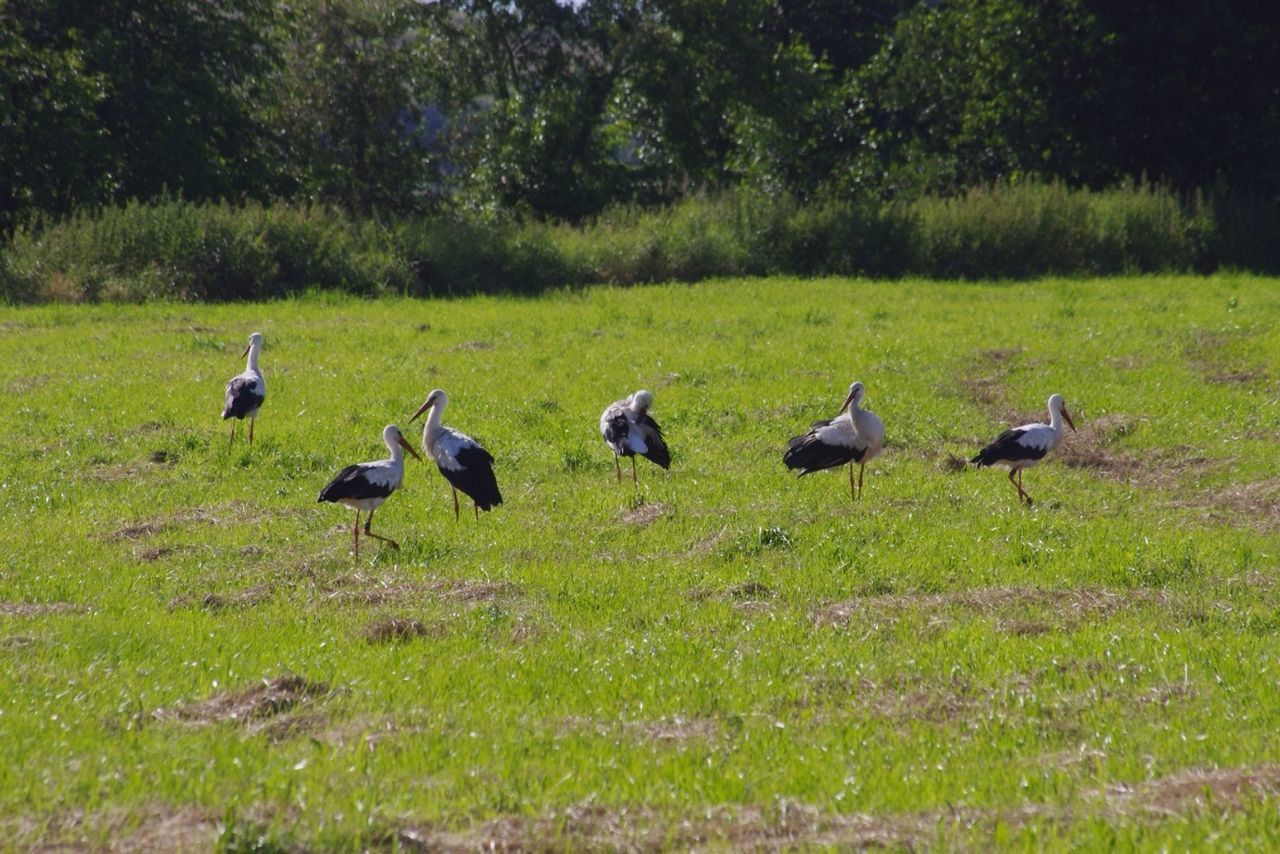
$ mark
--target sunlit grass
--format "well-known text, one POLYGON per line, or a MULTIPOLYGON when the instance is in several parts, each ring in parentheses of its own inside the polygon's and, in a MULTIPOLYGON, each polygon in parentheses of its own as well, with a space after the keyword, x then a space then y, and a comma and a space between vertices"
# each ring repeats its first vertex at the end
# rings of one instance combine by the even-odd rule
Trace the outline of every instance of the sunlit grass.
POLYGON ((1280 351, 1280 293, 1271 279, 1213 277, 997 285, 769 280, 559 293, 535 300, 375 301, 324 299, 232 306, 54 307, 0 311, 0 384, 7 400, 0 426, 0 682, 0 808, 18 844, 128 836, 186 808, 197 831, 323 846, 391 845, 448 831, 477 842, 488 819, 511 816, 530 840, 589 834, 611 821, 652 843, 694 844, 674 830, 647 836, 627 821, 690 819, 712 837, 748 844, 752 817, 776 834, 798 810, 820 828, 798 842, 853 839, 841 817, 872 816, 901 845, 989 838, 1009 844, 1184 846, 1257 840, 1275 832, 1278 601, 1275 572, 1280 486, 1274 359, 1280 351), (402 543, 399 553, 364 543, 359 563, 349 554, 351 513, 315 498, 341 465, 383 456, 382 425, 405 422, 434 386, 451 394, 446 419, 494 452, 505 505, 455 525, 447 485, 434 469, 409 459, 405 487, 378 512, 374 528, 402 543), (779 462, 786 439, 833 411, 855 378, 886 425, 886 453, 868 467, 865 500, 851 507, 845 472, 794 479, 779 462), (1036 507, 1024 510, 1000 471, 951 470, 1015 417, 1040 417, 1051 392, 1063 393, 1079 426, 1060 458, 1025 475, 1036 507), (618 483, 595 423, 605 404, 646 386, 675 458, 669 474, 641 461, 640 484, 618 483), (262 331, 268 394, 251 451, 218 420, 223 388, 251 331, 262 331), (197 706, 292 673, 319 687, 292 707, 259 708, 250 721, 205 722, 197 706), (1216 768, 1252 776, 1224 801, 1225 784, 1206 783, 1170 806, 1143 785, 1216 768), (389 641, 372 627, 393 617, 419 627, 389 641), (600 810, 570 827, 565 810, 600 810))

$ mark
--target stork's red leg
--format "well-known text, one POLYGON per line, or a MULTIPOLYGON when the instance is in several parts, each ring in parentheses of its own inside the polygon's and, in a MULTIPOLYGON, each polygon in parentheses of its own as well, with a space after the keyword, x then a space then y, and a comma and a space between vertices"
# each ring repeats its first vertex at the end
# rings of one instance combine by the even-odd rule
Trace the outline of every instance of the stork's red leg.
POLYGON ((849 467, 849 478, 851 498, 851 502, 856 501, 855 483, 853 473, 853 464, 850 460, 849 467))
POLYGON ((638 483, 638 477, 636 467, 636 459, 634 455, 631 458, 633 470, 633 483, 638 483))
POLYGON ((858 483, 858 499, 860 502, 863 492, 863 477, 865 469, 865 463, 860 463, 858 483))
POLYGON ((618 456, 615 453, 615 465, 617 481, 620 483, 622 478, 620 464, 618 456))
POLYGON ((232 419, 231 425, 231 429, 229 439, 229 449, 233 446, 234 438, 236 430, 236 421, 232 419))
POLYGON ((356 558, 358 559, 359 551, 359 527, 360 511, 357 509, 353 528, 354 544, 354 553, 356 558))
POLYGON ((364 529, 366 536, 374 538, 385 542, 395 549, 399 549, 398 543, 392 539, 375 534, 370 529, 372 519, 374 511, 370 511, 365 524, 364 529))
POLYGON ((455 522, 459 521, 460 511, 456 488, 451 487, 452 491, 453 503, 455 511, 455 522))
POLYGON ((1020 469, 1014 469, 1010 468, 1008 476, 1010 481, 1017 491, 1020 503, 1022 502, 1024 493, 1020 484, 1015 477, 1020 473, 1020 469))
POLYGON ((1022 486, 1022 469, 1018 469, 1018 484, 1019 490, 1025 502, 1029 505, 1033 504, 1032 498, 1025 491, 1022 486))
POLYGON ((253 443, 254 429, 254 425, 257 418, 251 417, 250 422, 248 442, 251 447, 253 443))

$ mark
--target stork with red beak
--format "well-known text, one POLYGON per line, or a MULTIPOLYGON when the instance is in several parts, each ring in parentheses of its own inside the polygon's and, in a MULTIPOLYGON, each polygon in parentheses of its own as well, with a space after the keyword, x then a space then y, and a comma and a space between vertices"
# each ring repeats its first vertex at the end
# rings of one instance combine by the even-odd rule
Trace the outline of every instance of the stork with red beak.
POLYGON ((1016 427, 1005 431, 970 460, 979 467, 998 465, 1008 466, 1009 478, 1017 490, 1020 502, 1032 505, 1032 500, 1022 487, 1022 470, 1037 465, 1062 442, 1064 419, 1074 432, 1075 426, 1062 396, 1055 393, 1048 400, 1050 424, 1036 423, 1016 427))
POLYGON ((475 440, 457 430, 441 424, 442 413, 448 402, 448 398, 444 390, 436 389, 431 392, 424 403, 410 419, 410 423, 430 409, 423 431, 423 448, 436 463, 439 471, 451 484, 456 523, 460 512, 457 494, 460 490, 474 501, 476 519, 481 509, 488 511, 503 502, 493 469, 494 457, 475 440))
POLYGON ((365 535, 385 542, 397 550, 400 546, 394 540, 373 533, 370 528, 374 511, 401 485, 404 472, 404 462, 402 449, 420 460, 420 456, 406 440, 397 425, 386 425, 382 437, 392 456, 387 459, 350 465, 341 470, 319 494, 318 501, 339 503, 357 512, 353 531, 355 557, 359 555, 360 515, 362 511, 368 513, 364 528, 365 535))

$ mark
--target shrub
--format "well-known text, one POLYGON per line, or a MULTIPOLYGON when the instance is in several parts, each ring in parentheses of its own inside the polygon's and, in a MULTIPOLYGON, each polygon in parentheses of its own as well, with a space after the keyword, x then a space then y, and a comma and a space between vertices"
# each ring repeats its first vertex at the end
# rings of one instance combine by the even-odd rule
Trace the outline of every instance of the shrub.
POLYGON ((5 279, 34 299, 137 301, 160 299, 217 301, 283 296, 314 288, 334 288, 359 294, 406 290, 411 282, 409 267, 394 251, 382 230, 372 223, 356 224, 331 209, 209 203, 199 204, 170 200, 150 205, 134 203, 89 213, 81 212, 60 223, 34 226, 15 232, 7 254, 5 279))

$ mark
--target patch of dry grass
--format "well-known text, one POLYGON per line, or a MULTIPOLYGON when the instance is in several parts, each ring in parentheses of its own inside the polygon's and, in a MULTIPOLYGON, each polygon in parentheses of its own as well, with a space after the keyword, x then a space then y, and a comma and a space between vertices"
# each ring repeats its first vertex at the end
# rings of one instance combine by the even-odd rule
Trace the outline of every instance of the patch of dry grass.
POLYGON ((194 725, 205 725, 226 722, 235 722, 256 731, 264 726, 262 722, 329 693, 328 685, 309 681, 298 675, 284 675, 235 691, 223 691, 204 700, 192 702, 169 709, 159 709, 151 714, 157 720, 174 720, 194 725))

